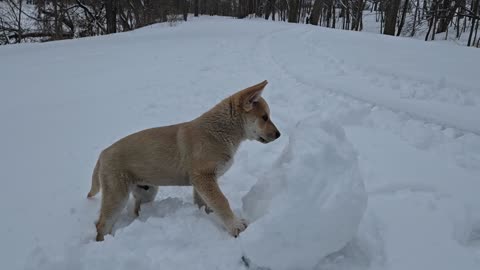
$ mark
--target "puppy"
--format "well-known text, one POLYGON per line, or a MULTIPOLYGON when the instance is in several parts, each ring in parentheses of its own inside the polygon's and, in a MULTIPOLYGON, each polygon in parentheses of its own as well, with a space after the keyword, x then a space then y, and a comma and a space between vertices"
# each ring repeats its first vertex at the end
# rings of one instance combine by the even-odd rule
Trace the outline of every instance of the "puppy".
MULTIPOLYGON (((139 186, 193 186, 194 202, 200 207, 204 206, 217 214, 230 234, 236 238, 247 226, 247 222, 235 216, 227 199, 219 188, 217 181, 232 165, 234 155, 243 140, 256 140, 263 143, 269 143, 280 137, 280 133, 270 118, 269 106, 261 95, 268 81, 264 81, 240 91, 227 98, 194 120, 174 125, 147 129, 130 135, 119 140, 101 152, 93 172, 91 189, 87 197, 93 197, 102 189, 100 216, 96 224, 97 232, 96 241, 103 241, 105 235, 111 233, 112 228, 126 204, 131 190, 138 199, 139 186)), ((137 200, 139 209, 140 204, 153 199, 153 192, 144 199, 137 200)))

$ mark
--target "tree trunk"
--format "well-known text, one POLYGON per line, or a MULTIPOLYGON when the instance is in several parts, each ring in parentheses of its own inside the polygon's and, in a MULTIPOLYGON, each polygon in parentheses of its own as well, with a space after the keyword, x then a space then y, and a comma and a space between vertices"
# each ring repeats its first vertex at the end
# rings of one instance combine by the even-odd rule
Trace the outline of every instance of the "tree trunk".
POLYGON ((271 4, 270 0, 267 0, 265 4, 265 12, 264 16, 265 20, 268 20, 271 12, 271 4))
POLYGON ((438 18, 438 13, 439 5, 437 1, 436 3, 434 15, 433 25, 432 36, 431 40, 434 40, 435 39, 436 29, 438 18))
POLYGON ((256 13, 255 12, 255 1, 253 0, 248 0, 248 2, 247 7, 248 7, 247 11, 247 15, 252 14, 256 13))
POLYGON ((52 3, 53 7, 54 23, 54 32, 53 39, 59 39, 60 33, 60 25, 61 27, 59 20, 58 3, 58 1, 57 0, 53 0, 52 3))
POLYGON ((116 3, 117 5, 116 0, 105 0, 105 8, 106 16, 107 28, 107 32, 108 34, 117 32, 116 21, 117 10, 116 3))
POLYGON ((421 0, 417 0, 417 5, 415 9, 414 18, 412 28, 411 36, 412 38, 415 34, 416 28, 417 14, 418 16, 419 2, 421 0))
POLYGON ((321 8, 322 4, 322 0, 315 0, 315 2, 314 2, 310 18, 310 24, 314 25, 318 25, 319 20, 320 16, 321 8))
POLYGON ((450 24, 454 17, 457 9, 459 7, 459 3, 455 1, 453 6, 450 4, 452 4, 452 0, 444 0, 441 8, 440 19, 438 23, 437 29, 436 33, 440 33, 445 32, 448 30, 448 25, 450 24))
POLYGON ((435 33, 438 33, 445 32, 447 27, 448 27, 448 23, 446 19, 446 15, 447 13, 446 9, 449 8, 450 2, 452 0, 444 0, 440 3, 439 1, 438 6, 438 10, 436 15, 438 23, 436 26, 436 30, 435 33))
MULTIPOLYGON (((472 44, 472 46, 476 46, 474 45, 475 43, 476 38, 477 40, 477 34, 479 26, 479 21, 477 18, 475 33, 472 44)), ((477 48, 478 46, 478 40, 477 42, 477 48)), ((480 41, 480 36, 479 39, 480 41)))
POLYGON ((360 31, 361 29, 362 24, 363 10, 365 2, 362 0, 356 0, 352 2, 352 25, 351 30, 360 31))
POLYGON ((331 6, 332 4, 332 0, 329 0, 327 4, 324 8, 325 10, 326 8, 326 27, 330 27, 330 23, 332 15, 332 10, 331 6))
POLYGON ((397 36, 400 36, 401 32, 405 22, 405 19, 409 2, 409 0, 405 0, 403 8, 400 22, 397 33, 397 36))
MULTIPOLYGON (((467 46, 473 46, 472 40, 472 38, 475 26, 476 21, 476 17, 472 17, 471 27, 468 41, 467 46)), ((473 5, 473 15, 476 16, 477 16, 477 13, 480 0, 476 0, 474 4, 473 5)), ((474 0, 472 0, 473 3, 474 0)), ((473 41, 474 43, 474 39, 473 41)))
POLYGON ((275 21, 276 10, 275 6, 276 0, 271 0, 272 6, 272 20, 275 21))
POLYGON ((199 16, 199 0, 194 0, 194 16, 197 17, 199 16))
POLYGON ((428 9, 427 6, 427 0, 423 0, 423 5, 421 17, 423 19, 428 9))
POLYGON ((298 20, 299 0, 288 0, 289 5, 288 16, 288 22, 293 23, 297 23, 298 21, 298 20))
POLYGON ((336 0, 331 0, 333 1, 332 6, 332 28, 336 28, 336 0))
POLYGON ((238 13, 237 17, 240 19, 247 17, 248 13, 248 0, 239 0, 239 6, 238 13))
POLYGON ((425 41, 427 41, 430 33, 433 26, 433 15, 429 20, 429 27, 425 37, 425 41))
POLYGON ((397 16, 400 4, 400 0, 387 0, 385 3, 385 22, 383 34, 388 35, 395 35, 396 24, 397 16))
POLYGON ((18 7, 18 15, 17 24, 18 32, 17 30, 18 36, 18 38, 17 39, 19 44, 23 38, 22 18, 23 8, 23 0, 19 0, 18 7))
POLYGON ((183 17, 184 21, 187 21, 188 17, 188 12, 190 7, 190 3, 189 0, 182 0, 183 4, 182 9, 183 17))
MULTIPOLYGON (((477 20, 477 24, 475 32, 475 37, 477 34, 477 33, 479 26, 479 20, 477 20)), ((479 48, 480 46, 480 36, 477 41, 476 47, 479 48)), ((472 45, 473 47, 473 44, 472 45)))
POLYGON ((384 25, 384 12, 380 12, 380 33, 383 33, 384 25))
POLYGON ((275 20, 275 9, 274 11, 275 5, 275 0, 266 0, 265 7, 265 19, 268 20, 270 15, 272 15, 272 20, 275 20))
POLYGON ((351 8, 350 1, 347 5, 346 14, 346 25, 345 29, 349 29, 350 28, 351 18, 351 8))

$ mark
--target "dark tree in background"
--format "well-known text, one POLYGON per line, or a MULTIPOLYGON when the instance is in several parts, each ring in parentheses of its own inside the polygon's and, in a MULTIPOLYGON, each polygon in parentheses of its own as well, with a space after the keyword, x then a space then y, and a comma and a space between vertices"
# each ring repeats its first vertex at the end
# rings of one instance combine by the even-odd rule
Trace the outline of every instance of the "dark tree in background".
POLYGON ((199 16, 199 0, 194 0, 194 16, 197 17, 199 16))
POLYGON ((288 8, 289 6, 288 15, 288 22, 293 23, 298 23, 299 3, 300 0, 288 0, 288 8))
POLYGON ((321 14, 322 8, 323 0, 315 0, 313 5, 309 22, 313 25, 318 25, 320 17, 320 12, 321 14))
POLYGON ((383 34, 388 35, 395 35, 397 16, 400 4, 400 0, 387 0, 383 2, 385 9, 385 21, 383 34))
POLYGON ((407 13, 409 4, 409 0, 404 0, 403 5, 401 17, 400 21, 398 25, 397 34, 397 36, 400 36, 401 33, 404 25, 405 24, 405 20, 407 13))
POLYGON ((117 32, 117 26, 116 28, 117 22, 117 1, 115 0, 106 0, 104 1, 106 17, 107 31, 108 34, 117 32))
MULTIPOLYGON (((480 17, 478 12, 479 10, 479 4, 480 0, 471 0, 476 2, 473 4, 472 15, 472 20, 470 32, 467 46, 474 46, 475 40, 475 38, 474 37, 473 41, 472 43, 472 38, 474 30, 474 28, 476 29, 475 32, 475 36, 478 30, 480 17)), ((479 40, 478 42, 477 40, 477 48, 478 46, 479 40)))

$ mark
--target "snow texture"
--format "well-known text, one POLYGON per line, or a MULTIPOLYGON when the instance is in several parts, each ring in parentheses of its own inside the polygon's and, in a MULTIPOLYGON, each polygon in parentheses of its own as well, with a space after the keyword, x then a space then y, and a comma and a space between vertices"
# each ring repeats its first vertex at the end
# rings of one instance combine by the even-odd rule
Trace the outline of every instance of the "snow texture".
POLYGON ((0 167, 2 188, 0 192, 0 268, 9 270, 26 269, 194 269, 246 269, 242 256, 250 260, 250 268, 275 267, 278 261, 268 259, 279 254, 260 256, 253 251, 292 251, 285 263, 305 257, 294 269, 367 270, 480 269, 480 121, 479 55, 471 48, 311 26, 259 20, 242 20, 207 16, 171 27, 159 24, 121 34, 45 43, 1 46, 0 53, 0 167), (271 117, 283 136, 267 145, 249 141, 241 145, 230 170, 218 181, 236 214, 252 219, 249 227, 236 239, 229 236, 215 216, 206 214, 193 205, 191 187, 161 187, 155 201, 144 206, 138 218, 134 218, 131 199, 112 235, 100 244, 94 241, 100 198, 86 199, 92 171, 100 151, 119 138, 142 129, 187 121, 200 115, 228 95, 266 79, 270 82, 263 94, 271 109, 271 117), (365 202, 361 192, 360 179, 364 181, 369 203, 355 233, 365 202), (318 215, 308 215, 306 209, 294 209, 300 205, 319 209, 318 215), (261 189, 266 184, 263 200, 249 191, 261 189), (317 246, 318 250, 296 253, 309 246, 317 246), (293 128, 299 121, 304 129, 293 128), (325 237, 324 241, 313 241, 316 237, 325 237), (342 207, 346 213, 334 213, 342 207))

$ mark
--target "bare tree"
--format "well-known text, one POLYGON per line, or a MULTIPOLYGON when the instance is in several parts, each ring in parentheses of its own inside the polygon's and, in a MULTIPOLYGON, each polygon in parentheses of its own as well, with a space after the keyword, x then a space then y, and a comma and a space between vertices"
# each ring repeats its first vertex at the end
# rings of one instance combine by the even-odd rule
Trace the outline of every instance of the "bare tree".
POLYGON ((420 6, 420 0, 417 0, 415 9, 415 13, 414 13, 412 29, 411 34, 412 38, 415 34, 415 32, 417 20, 418 11, 420 6))
POLYGON ((400 21, 397 32, 397 36, 400 36, 401 33, 404 25, 405 23, 405 18, 407 13, 409 2, 409 0, 405 0, 403 6, 402 13, 400 21))
POLYGON ((107 32, 108 34, 117 32, 117 14, 118 10, 117 6, 117 1, 115 0, 104 0, 105 10, 106 16, 107 32))
POLYGON ((299 0, 288 0, 288 7, 289 5, 288 14, 288 22, 292 23, 296 23, 298 22, 299 4, 299 0))
POLYGON ((397 16, 400 4, 400 0, 387 0, 383 2, 385 6, 385 23, 384 30, 383 34, 388 35, 395 35, 396 25, 397 16))
POLYGON ((319 20, 322 9, 323 0, 315 0, 312 10, 309 22, 313 25, 318 25, 319 20))
POLYGON ((198 17, 199 13, 199 0, 194 0, 194 16, 197 17, 198 17))
POLYGON ((474 29, 476 28, 475 34, 478 30, 478 24, 477 20, 479 20, 478 15, 478 9, 480 0, 472 0, 472 2, 473 10, 469 13, 471 13, 472 20, 471 23, 471 27, 468 40, 467 46, 470 46, 474 44, 475 42, 475 37, 472 41, 473 32, 474 34, 474 29), (477 23, 477 25, 475 28, 475 24, 477 23))
POLYGON ((20 43, 24 37, 23 35, 24 29, 22 23, 23 4, 23 0, 6 0, 5 3, 6 4, 4 9, 0 10, 0 14, 2 18, 0 22, 0 29, 4 38, 3 43, 10 43, 10 39, 15 39, 14 43, 20 43))

